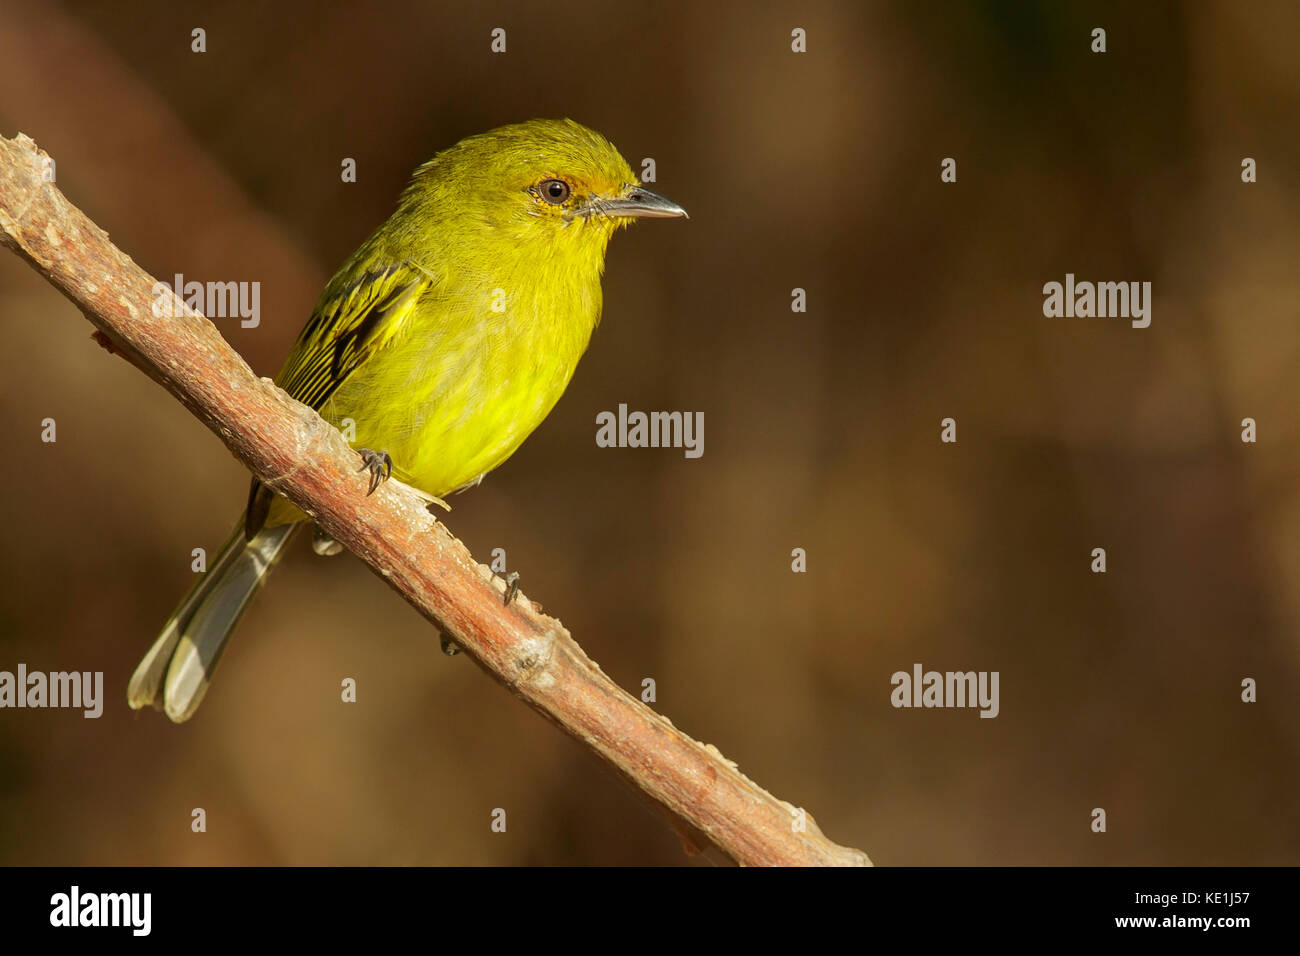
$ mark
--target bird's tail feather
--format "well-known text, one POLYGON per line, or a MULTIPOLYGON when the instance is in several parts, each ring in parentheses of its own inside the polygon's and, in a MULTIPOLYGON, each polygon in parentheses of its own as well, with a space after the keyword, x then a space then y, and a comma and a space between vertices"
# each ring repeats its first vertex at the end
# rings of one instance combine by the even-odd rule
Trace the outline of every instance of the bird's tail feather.
POLYGON ((210 568, 186 594, 135 671, 128 684, 128 703, 133 710, 149 705, 162 710, 173 722, 183 722, 191 717, 204 696, 222 652, 239 619, 301 524, 297 523, 265 527, 247 540, 242 519, 210 568))

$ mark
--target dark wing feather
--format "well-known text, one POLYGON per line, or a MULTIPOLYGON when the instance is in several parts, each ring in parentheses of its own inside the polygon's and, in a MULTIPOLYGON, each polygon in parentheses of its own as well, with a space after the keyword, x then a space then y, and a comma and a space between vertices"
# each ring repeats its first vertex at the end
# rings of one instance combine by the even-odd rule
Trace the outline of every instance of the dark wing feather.
POLYGON ((276 380, 295 399, 318 410, 357 367, 396 335, 413 312, 420 295, 429 287, 431 276, 404 262, 399 265, 371 269, 337 289, 329 288, 295 345, 276 380))

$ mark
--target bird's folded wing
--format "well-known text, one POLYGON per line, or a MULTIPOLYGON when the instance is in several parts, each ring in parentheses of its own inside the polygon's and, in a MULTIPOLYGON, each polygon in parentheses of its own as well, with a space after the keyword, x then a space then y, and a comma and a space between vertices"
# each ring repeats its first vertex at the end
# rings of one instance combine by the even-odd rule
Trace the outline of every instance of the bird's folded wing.
MULTIPOLYGON (((327 288, 275 381, 296 399, 318 410, 358 366, 393 339, 414 314, 417 301, 433 282, 433 275, 407 263, 367 269, 358 275, 344 271, 327 288)), ((252 479, 245 519, 245 535, 251 540, 266 523, 274 496, 256 479, 252 479)))
POLYGON ((368 269, 340 283, 331 283, 277 377, 277 383, 296 399, 319 410, 353 370, 397 335, 414 313, 416 303, 432 282, 432 275, 408 263, 368 269))

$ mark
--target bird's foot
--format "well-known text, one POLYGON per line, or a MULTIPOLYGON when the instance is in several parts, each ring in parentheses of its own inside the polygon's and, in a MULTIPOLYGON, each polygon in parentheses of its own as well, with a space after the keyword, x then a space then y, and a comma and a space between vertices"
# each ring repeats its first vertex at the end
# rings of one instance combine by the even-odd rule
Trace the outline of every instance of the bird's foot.
POLYGON ((508 606, 515 598, 518 594, 520 589, 519 583, 520 579, 520 573, 516 571, 511 571, 503 574, 499 572, 493 572, 494 576, 500 577, 503 581, 505 585, 504 598, 503 603, 508 606))
POLYGON ((370 471, 368 495, 373 494, 380 484, 391 476, 393 465, 391 456, 385 452, 363 448, 357 450, 363 461, 362 467, 358 471, 370 471))
POLYGON ((314 552, 320 556, 335 556, 343 551, 343 546, 317 525, 314 529, 312 545, 314 552))

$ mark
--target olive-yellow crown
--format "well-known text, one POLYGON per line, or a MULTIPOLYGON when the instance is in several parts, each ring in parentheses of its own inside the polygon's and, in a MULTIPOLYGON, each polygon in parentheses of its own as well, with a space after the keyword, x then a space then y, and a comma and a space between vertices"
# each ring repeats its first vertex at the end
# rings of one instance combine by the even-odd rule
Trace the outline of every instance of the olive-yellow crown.
POLYGON ((686 216, 685 209, 641 186, 626 160, 604 136, 572 120, 535 119, 467 137, 418 168, 404 196, 403 205, 426 208, 434 205, 444 223, 448 212, 467 221, 464 225, 504 228, 522 240, 532 234, 554 238, 555 227, 593 227, 604 235, 636 218, 686 216))

